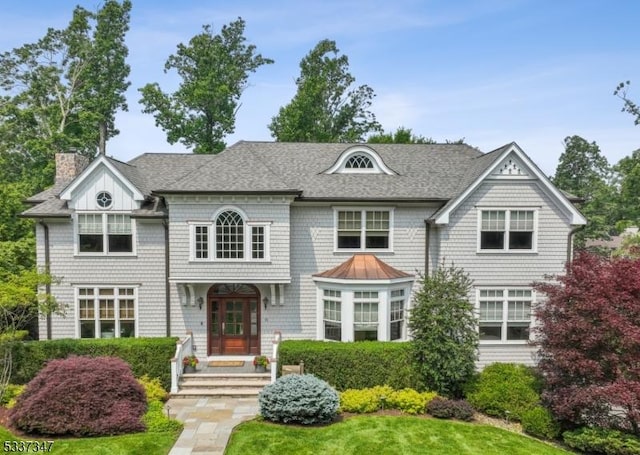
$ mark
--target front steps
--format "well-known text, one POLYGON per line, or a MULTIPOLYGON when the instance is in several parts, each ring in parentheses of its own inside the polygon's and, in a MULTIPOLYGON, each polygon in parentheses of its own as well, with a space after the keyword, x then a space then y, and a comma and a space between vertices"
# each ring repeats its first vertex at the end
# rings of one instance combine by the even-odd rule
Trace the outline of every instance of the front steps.
POLYGON ((264 387, 270 383, 270 373, 205 373, 183 374, 180 380, 178 392, 171 395, 172 398, 197 398, 236 397, 256 397, 264 387))

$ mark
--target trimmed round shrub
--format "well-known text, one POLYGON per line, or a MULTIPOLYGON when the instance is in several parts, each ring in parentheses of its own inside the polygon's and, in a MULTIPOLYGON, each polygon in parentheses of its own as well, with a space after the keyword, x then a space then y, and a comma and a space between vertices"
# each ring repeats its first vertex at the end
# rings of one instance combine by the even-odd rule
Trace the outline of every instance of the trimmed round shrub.
POLYGON ((558 423, 547 409, 541 406, 537 406, 523 413, 521 421, 523 430, 529 434, 539 438, 551 440, 557 438, 560 433, 560 427, 558 423))
POLYGON ((520 364, 508 363, 495 363, 488 366, 480 373, 475 381, 469 388, 466 398, 476 409, 488 415, 503 418, 510 418, 516 421, 520 421, 524 413, 540 404, 540 381, 532 368, 520 364))
POLYGON ((469 421, 473 420, 474 410, 472 406, 465 400, 453 400, 440 397, 436 397, 427 404, 427 412, 434 417, 444 419, 455 419, 465 421, 469 421))
POLYGON ((261 415, 267 420, 284 423, 297 423, 306 425, 331 422, 336 416, 339 408, 339 398, 337 393, 328 383, 311 375, 288 375, 280 378, 273 383, 266 386, 259 394, 259 402, 261 415))
POLYGON ((591 428, 586 427, 571 431, 567 431, 563 433, 563 441, 570 447, 586 453, 590 453, 612 455, 635 455, 640 454, 640 439, 630 434, 619 432, 621 431, 598 428, 591 428))
POLYGON ((135 379, 128 364, 118 358, 108 357, 69 357, 71 358, 50 361, 26 387, 24 393, 20 395, 15 406, 10 413, 11 422, 22 431, 35 434, 85 436, 113 435, 141 431, 145 429, 141 419, 147 407, 144 389, 135 379))
POLYGON ((415 415, 425 413, 426 405, 438 395, 434 392, 424 392, 420 393, 412 389, 406 388, 401 390, 395 391, 387 398, 388 408, 398 409, 404 413, 415 415))
POLYGON ((340 394, 340 409, 345 412, 362 413, 371 413, 380 410, 383 406, 387 406, 387 401, 395 391, 389 386, 376 386, 376 387, 364 389, 348 389, 340 394))
POLYGON ((137 379, 141 386, 144 388, 148 404, 149 403, 156 401, 164 402, 168 400, 169 394, 165 391, 159 378, 151 378, 147 375, 143 375, 143 376, 137 379))

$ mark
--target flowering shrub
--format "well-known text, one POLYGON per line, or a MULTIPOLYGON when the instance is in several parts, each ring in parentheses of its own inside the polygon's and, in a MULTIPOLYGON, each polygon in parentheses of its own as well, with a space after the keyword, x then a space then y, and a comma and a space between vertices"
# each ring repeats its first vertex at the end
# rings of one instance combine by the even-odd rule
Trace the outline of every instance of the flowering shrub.
POLYGON ((327 423, 332 421, 337 414, 339 406, 339 400, 337 392, 325 382, 312 375, 288 375, 280 378, 274 383, 268 385, 260 392, 259 397, 260 412, 264 418, 274 422, 307 424, 327 423))
POLYGON ((94 436, 120 434, 141 431, 145 428, 141 420, 147 406, 144 389, 135 379, 129 366, 121 359, 110 357, 71 357, 66 359, 52 360, 29 382, 10 413, 11 422, 23 432, 52 435, 94 436))

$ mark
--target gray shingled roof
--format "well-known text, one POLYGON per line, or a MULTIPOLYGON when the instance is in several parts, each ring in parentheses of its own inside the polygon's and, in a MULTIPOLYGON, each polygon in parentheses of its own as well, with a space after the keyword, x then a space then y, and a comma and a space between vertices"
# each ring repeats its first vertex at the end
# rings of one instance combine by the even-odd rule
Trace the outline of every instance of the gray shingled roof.
MULTIPOLYGON (((126 163, 110 158, 110 162, 149 199, 139 211, 139 216, 161 216, 166 214, 166 208, 154 202, 156 195, 172 193, 222 192, 263 193, 292 193, 303 199, 346 200, 434 200, 449 201, 462 192, 500 155, 504 147, 485 154, 465 144, 365 144, 374 150, 397 175, 375 174, 325 174, 324 172, 334 165, 342 152, 353 146, 363 144, 251 142, 241 141, 217 155, 175 154, 144 154, 126 163)), ((24 212, 24 216, 66 215, 71 212, 56 197, 67 184, 59 185, 30 198, 31 202, 46 201, 24 212)))
POLYGON ((156 189, 158 193, 217 191, 300 191, 302 199, 448 199, 455 195, 473 160, 483 154, 472 147, 462 144, 414 144, 408 145, 386 144, 367 145, 380 155, 386 165, 399 175, 367 174, 324 174, 336 161, 342 152, 356 144, 333 143, 329 144, 307 143, 239 142, 193 172, 186 174, 183 178, 156 189))

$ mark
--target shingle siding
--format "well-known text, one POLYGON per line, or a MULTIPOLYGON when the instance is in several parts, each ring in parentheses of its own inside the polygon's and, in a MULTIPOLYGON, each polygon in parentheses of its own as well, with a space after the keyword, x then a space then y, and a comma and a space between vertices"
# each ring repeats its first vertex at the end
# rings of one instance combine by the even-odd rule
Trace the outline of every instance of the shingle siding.
MULTIPOLYGON (((137 222, 136 250, 138 254, 134 257, 94 256, 74 256, 73 222, 69 221, 64 222, 48 222, 50 239, 51 273, 58 281, 52 285, 52 292, 59 302, 66 306, 65 317, 53 316, 53 329, 52 338, 62 338, 75 337, 77 320, 75 312, 74 287, 94 285, 117 286, 138 285, 138 328, 140 336, 165 336, 165 303, 164 232, 162 224, 157 222, 137 222)), ((44 244, 42 227, 38 225, 38 265, 44 267, 44 244)), ((46 338, 46 323, 40 320, 40 338, 46 338)))

